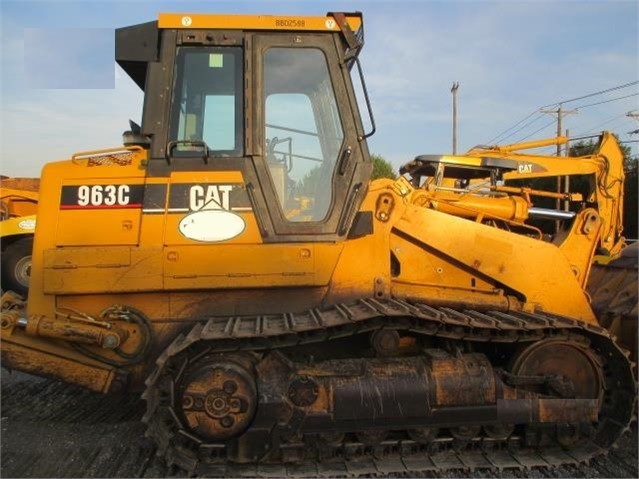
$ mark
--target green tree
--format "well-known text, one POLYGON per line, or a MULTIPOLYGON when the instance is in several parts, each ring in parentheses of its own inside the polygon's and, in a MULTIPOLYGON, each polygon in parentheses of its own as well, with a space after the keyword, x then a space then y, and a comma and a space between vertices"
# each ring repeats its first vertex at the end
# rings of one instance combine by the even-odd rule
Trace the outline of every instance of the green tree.
MULTIPOLYGON (((620 144, 624 157, 624 170, 625 174, 624 191, 624 202, 623 207, 624 211, 623 228, 623 233, 626 238, 636 239, 639 235, 638 230, 638 221, 637 212, 639 200, 638 196, 639 182, 639 167, 637 158, 631 157, 631 149, 626 145, 620 144)), ((588 141, 580 141, 573 144, 570 149, 570 156, 582 156, 594 153, 597 143, 591 139, 588 141)))
POLYGON ((639 158, 626 157, 625 168, 625 185, 624 208, 624 236, 631 239, 635 239, 639 238, 638 212, 639 198, 638 192, 639 188, 639 158))
POLYGON ((382 178, 389 178, 394 180, 398 178, 398 176, 395 172, 393 166, 386 160, 380 155, 374 154, 371 158, 373 162, 373 169, 371 177, 371 180, 382 178))

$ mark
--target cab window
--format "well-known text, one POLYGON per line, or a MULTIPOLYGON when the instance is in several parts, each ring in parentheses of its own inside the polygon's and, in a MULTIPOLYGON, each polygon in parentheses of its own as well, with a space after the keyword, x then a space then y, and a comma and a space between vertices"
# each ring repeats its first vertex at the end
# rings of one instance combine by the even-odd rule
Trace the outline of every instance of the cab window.
POLYGON ((265 123, 266 159, 271 177, 284 217, 291 222, 320 222, 328 216, 333 195, 332 182, 335 165, 344 140, 344 135, 324 53, 316 48, 271 47, 264 53, 265 123))
POLYGON ((205 143, 211 156, 243 156, 242 87, 242 50, 238 47, 195 48, 181 47, 178 52, 176 75, 176 86, 173 98, 173 121, 170 140, 178 142, 173 153, 183 153, 197 149, 202 150, 205 143))

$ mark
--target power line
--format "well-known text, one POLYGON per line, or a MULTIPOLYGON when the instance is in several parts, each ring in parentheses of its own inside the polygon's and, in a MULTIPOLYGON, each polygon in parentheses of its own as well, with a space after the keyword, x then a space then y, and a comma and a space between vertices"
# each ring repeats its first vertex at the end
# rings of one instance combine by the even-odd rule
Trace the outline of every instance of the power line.
POLYGON ((536 114, 538 114, 538 110, 534 110, 534 111, 518 122, 512 126, 503 131, 487 142, 485 143, 490 144, 491 144, 504 134, 508 132, 512 129, 516 127, 525 121, 529 118, 536 114))
POLYGON ((542 106, 541 108, 546 108, 587 98, 618 90, 621 89, 638 84, 639 81, 633 81, 607 89, 599 91, 578 97, 566 100, 564 100, 547 105, 542 106))
POLYGON ((579 133, 575 136, 584 136, 600 131, 601 127, 610 123, 618 120, 625 116, 625 114, 620 114, 594 126, 582 133, 579 133))
MULTIPOLYGON (((627 95, 584 105, 579 105, 573 110, 563 110, 562 112, 561 103, 556 110, 540 110, 544 113, 550 113, 557 114, 558 127, 560 127, 561 123, 561 118, 562 114, 571 113, 576 113, 581 109, 593 106, 599 105, 632 97, 639 95, 639 93, 635 93, 627 95)), ((629 116, 627 115, 621 114, 600 124, 584 134, 588 134, 592 133, 598 130, 602 126, 618 119, 624 116, 629 116)), ((560 130, 558 129, 558 137, 560 134, 560 130)), ((582 136, 580 134, 576 136, 582 136)))
MULTIPOLYGON (((500 139, 500 142, 503 142, 534 123, 543 118, 543 115, 539 115, 539 116, 523 125, 506 136, 500 139)), ((492 140, 487 144, 492 144, 494 140, 492 140)), ((498 138, 497 136, 495 139, 498 138)))
POLYGON ((557 122, 553 119, 548 123, 543 126, 537 130, 536 130, 528 135, 516 141, 515 143, 518 143, 523 141, 529 138, 539 132, 543 130, 556 123, 557 122))
MULTIPOLYGON (((598 91, 588 94, 573 98, 542 106, 540 109, 553 107, 557 107, 565 103, 568 103, 583 99, 588 98, 618 90, 639 84, 639 81, 632 81, 606 89, 598 91)), ((528 115, 500 133, 486 143, 488 144, 492 144, 502 137, 505 133, 511 133, 500 141, 508 138, 527 127, 536 122, 539 118, 533 120, 520 127, 519 126, 540 112, 538 108, 528 115), (519 127, 516 131, 510 132, 516 128, 519 127)), ((584 105, 576 108, 585 108, 609 102, 615 101, 637 95, 638 94, 633 94, 626 96, 617 98, 591 104, 584 105)), ((543 130, 545 128, 542 128, 536 132, 543 130)), ((532 136, 534 133, 526 137, 532 136)))
POLYGON ((632 97, 637 96, 639 95, 639 93, 636 93, 624 96, 606 100, 590 104, 577 106, 576 109, 581 109, 593 106, 607 103, 615 101, 632 97))

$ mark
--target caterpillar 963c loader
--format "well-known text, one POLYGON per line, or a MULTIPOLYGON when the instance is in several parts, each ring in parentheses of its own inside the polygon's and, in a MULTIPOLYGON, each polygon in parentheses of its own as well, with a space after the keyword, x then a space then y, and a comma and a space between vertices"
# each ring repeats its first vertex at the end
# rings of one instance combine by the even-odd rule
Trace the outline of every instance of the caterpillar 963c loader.
POLYGON ((49 164, 43 169, 28 302, 4 295, 1 326, 2 364, 7 367, 56 378, 98 391, 140 390, 147 404, 147 435, 155 441, 160 455, 193 474, 266 475, 387 473, 425 469, 551 465, 585 460, 612 447, 632 419, 636 393, 631 362, 606 330, 599 326, 584 289, 594 250, 617 244, 619 232, 610 222, 620 211, 622 172, 612 166, 621 156, 614 137, 606 134, 586 169, 597 182, 590 197, 569 196, 578 209, 570 215, 570 228, 550 243, 525 222, 532 215, 562 216, 565 212, 533 209, 530 192, 501 185, 502 178, 533 172, 537 166, 485 150, 465 157, 417 157, 401 179, 369 181, 371 163, 351 77, 364 39, 361 14, 328 13, 326 17, 282 17, 161 14, 158 21, 116 30, 116 60, 145 93, 142 126, 132 125, 124 148, 76 154, 68 161, 49 164))

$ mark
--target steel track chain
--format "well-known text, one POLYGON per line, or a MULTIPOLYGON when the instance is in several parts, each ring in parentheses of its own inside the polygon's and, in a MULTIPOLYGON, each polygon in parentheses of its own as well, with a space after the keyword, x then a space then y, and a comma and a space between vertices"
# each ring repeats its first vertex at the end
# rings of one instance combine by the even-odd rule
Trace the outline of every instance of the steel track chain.
POLYGON ((627 430, 635 410, 636 384, 628 356, 615 342, 604 328, 564 317, 543 313, 460 310, 397 299, 362 299, 351 304, 341 304, 301 312, 255 316, 216 317, 195 324, 188 334, 178 336, 157 359, 155 372, 147 379, 143 397, 147 402, 147 412, 142 420, 148 425, 147 433, 158 445, 158 455, 192 474, 211 476, 278 477, 352 476, 429 471, 488 469, 523 469, 582 463, 607 451, 627 430), (540 449, 520 447, 516 437, 506 441, 476 438, 462 449, 455 448, 451 439, 441 438, 427 448, 407 440, 385 441, 374 448, 353 442, 340 445, 324 461, 308 460, 300 464, 285 465, 262 464, 238 465, 224 462, 225 446, 220 444, 205 444, 184 430, 172 406, 161 408, 160 404, 171 404, 175 377, 179 376, 189 362, 183 355, 195 343, 206 342, 208 352, 261 351, 331 340, 377 330, 383 326, 439 338, 477 342, 508 343, 527 343, 547 339, 562 339, 589 346, 601 360, 605 377, 604 396, 597 431, 591 440, 570 449, 551 447, 540 449), (206 461, 197 457, 206 451, 206 461), (193 447, 182 446, 183 439, 193 447))

